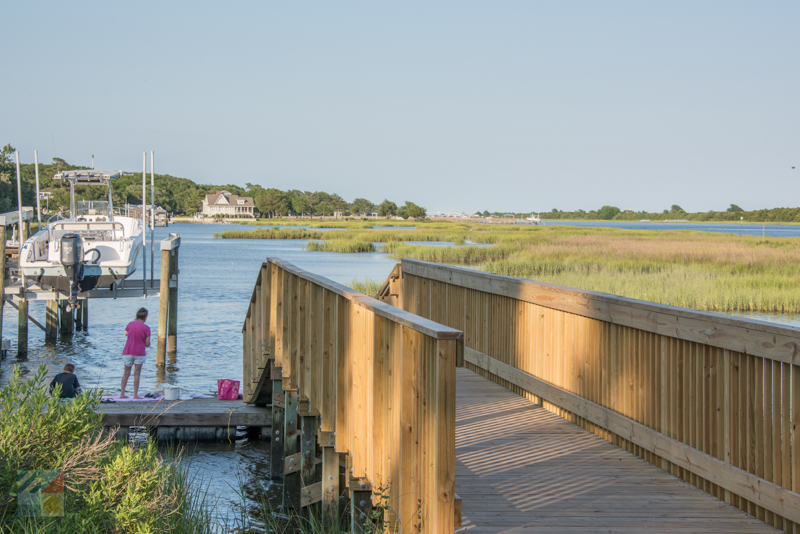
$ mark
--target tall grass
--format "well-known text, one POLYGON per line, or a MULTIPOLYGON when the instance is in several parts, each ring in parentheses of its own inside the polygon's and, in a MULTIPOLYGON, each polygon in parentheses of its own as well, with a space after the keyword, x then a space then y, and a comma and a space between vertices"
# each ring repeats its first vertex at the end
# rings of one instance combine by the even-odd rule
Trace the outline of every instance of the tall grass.
POLYGON ((367 278, 363 280, 354 279, 347 285, 352 289, 371 297, 376 298, 382 286, 382 282, 367 278))
POLYGON ((326 252, 361 253, 375 252, 375 248, 373 242, 342 240, 329 240, 327 241, 310 241, 305 245, 304 249, 309 251, 326 252))
POLYGON ((228 231, 213 234, 215 238, 230 239, 321 239, 325 233, 306 229, 296 229, 292 228, 282 229, 268 228, 270 229, 258 228, 252 231, 228 231))

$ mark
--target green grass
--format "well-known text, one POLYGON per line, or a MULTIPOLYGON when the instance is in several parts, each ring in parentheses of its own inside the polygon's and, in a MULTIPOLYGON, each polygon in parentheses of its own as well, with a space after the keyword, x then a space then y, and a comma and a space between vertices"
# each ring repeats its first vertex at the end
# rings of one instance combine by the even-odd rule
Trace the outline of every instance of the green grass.
POLYGON ((375 247, 372 242, 364 241, 340 240, 329 240, 325 241, 309 241, 304 248, 306 251, 329 252, 354 253, 364 253, 375 252, 375 247))
POLYGON ((378 281, 367 278, 363 280, 354 279, 347 285, 352 289, 371 297, 376 298, 383 284, 383 282, 378 281))
POLYGON ((230 239, 322 239, 323 232, 304 229, 296 229, 290 228, 286 229, 262 228, 258 228, 251 231, 228 231, 213 234, 215 238, 230 239))

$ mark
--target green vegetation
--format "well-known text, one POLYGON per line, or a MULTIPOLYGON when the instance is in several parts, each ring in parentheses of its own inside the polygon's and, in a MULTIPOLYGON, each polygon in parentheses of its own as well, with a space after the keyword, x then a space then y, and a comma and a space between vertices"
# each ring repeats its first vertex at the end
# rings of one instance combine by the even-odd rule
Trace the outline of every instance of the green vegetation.
MULTIPOLYGON (((694 309, 717 311, 773 311, 787 313, 800 312, 800 287, 796 283, 800 261, 800 240, 792 238, 766 238, 716 233, 658 230, 649 231, 559 226, 525 226, 418 222, 415 229, 382 230, 378 227, 369 230, 363 223, 343 222, 348 228, 321 233, 320 241, 306 249, 345 252, 363 252, 361 244, 384 243, 381 250, 398 259, 405 257, 456 265, 462 265, 486 271, 694 309), (408 242, 444 241, 464 246, 450 247, 415 245, 408 242), (473 246, 469 242, 490 246, 473 246)), ((249 232, 239 232, 241 238, 255 236, 249 232)))
POLYGON ((204 533, 212 531, 211 517, 202 492, 193 486, 178 458, 168 464, 161 459, 154 443, 137 446, 117 442, 110 434, 104 434, 101 415, 94 411, 100 400, 97 393, 86 392, 68 403, 47 395, 44 387, 45 367, 41 366, 35 376, 25 381, 21 380, 19 367, 15 367, 10 381, 0 392, 0 533, 62 533, 66 534, 127 532, 145 534, 160 532, 187 533, 204 533), (64 509, 68 517, 25 517, 17 515, 18 502, 16 477, 19 470, 55 470, 64 474, 64 509))
POLYGON ((228 231, 214 234, 214 238, 233 239, 322 239, 324 232, 315 231, 299 228, 300 229, 290 228, 283 229, 269 228, 258 228, 252 231, 228 231))
POLYGON ((371 297, 376 298, 382 286, 382 282, 366 278, 363 280, 354 279, 347 285, 352 289, 371 297))
POLYGON ((373 242, 350 240, 328 240, 324 241, 309 241, 304 249, 310 251, 323 252, 359 253, 364 253, 375 252, 375 248, 373 242))

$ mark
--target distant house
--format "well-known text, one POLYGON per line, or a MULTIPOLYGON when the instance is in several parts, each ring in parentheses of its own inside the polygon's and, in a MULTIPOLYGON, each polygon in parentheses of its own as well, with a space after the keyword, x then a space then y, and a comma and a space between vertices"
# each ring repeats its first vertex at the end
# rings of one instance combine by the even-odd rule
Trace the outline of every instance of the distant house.
POLYGON ((230 217, 228 218, 240 217, 255 218, 254 211, 255 205, 252 197, 240 197, 223 190, 213 194, 206 195, 202 203, 202 213, 207 216, 230 217))

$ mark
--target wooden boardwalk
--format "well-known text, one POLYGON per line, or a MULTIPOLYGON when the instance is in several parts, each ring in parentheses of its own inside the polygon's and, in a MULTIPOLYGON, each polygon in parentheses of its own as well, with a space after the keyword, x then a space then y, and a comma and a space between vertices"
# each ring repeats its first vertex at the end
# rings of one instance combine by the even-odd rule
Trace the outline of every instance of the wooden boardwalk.
POLYGON ((455 532, 472 534, 501 533, 651 532, 656 533, 773 533, 777 530, 654 466, 462 367, 457 372, 456 490, 462 500, 462 527, 455 532))

